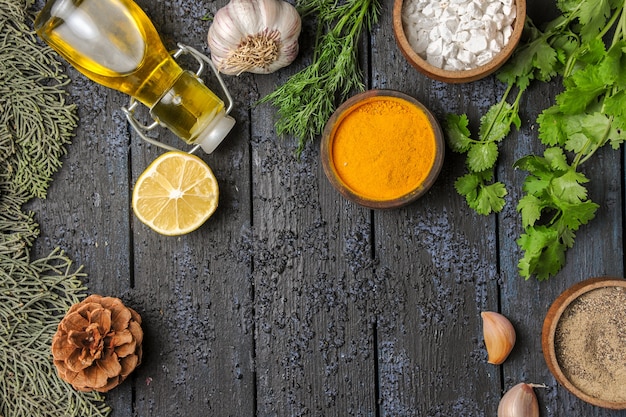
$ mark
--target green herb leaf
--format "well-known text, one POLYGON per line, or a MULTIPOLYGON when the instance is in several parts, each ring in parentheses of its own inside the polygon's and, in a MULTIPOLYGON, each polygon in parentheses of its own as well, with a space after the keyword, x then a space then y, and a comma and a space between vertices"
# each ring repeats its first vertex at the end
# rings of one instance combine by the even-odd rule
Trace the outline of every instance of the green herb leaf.
POLYGON ((551 183, 553 196, 561 200, 574 204, 579 203, 587 198, 587 191, 585 187, 580 184, 588 182, 588 181, 584 175, 573 170, 572 168, 559 175, 555 175, 551 183))
POLYGON ((364 29, 369 31, 378 18, 380 11, 379 0, 347 0, 340 4, 333 0, 300 0, 296 5, 302 16, 316 14, 320 30, 317 32, 312 62, 271 93, 261 99, 258 103, 272 103, 278 110, 278 119, 275 125, 277 133, 282 136, 286 134, 294 136, 298 141, 297 153, 299 156, 306 144, 321 134, 327 121, 336 108, 336 100, 343 101, 351 92, 364 90, 363 74, 360 68, 357 53, 359 37, 364 29))
POLYGON ((510 132, 511 124, 514 124, 518 129, 521 123, 516 109, 512 105, 502 100, 499 104, 493 105, 481 119, 479 135, 480 141, 487 142, 499 142, 510 132))
POLYGON ((562 216, 559 220, 559 222, 563 227, 576 232, 580 226, 586 224, 594 218, 599 205, 591 201, 588 200, 574 203, 562 202, 558 205, 562 211, 562 216))
POLYGON ((486 171, 469 173, 457 179, 455 183, 455 188, 459 194, 465 197, 467 202, 468 206, 481 215, 487 215, 500 212, 506 203, 504 197, 508 194, 502 182, 489 183, 493 178, 493 172, 487 169, 486 171))
POLYGON ((517 206, 526 233, 519 238, 518 244, 525 253, 518 265, 522 276, 527 278, 534 274, 541 280, 559 271, 562 266, 565 250, 573 245, 575 231, 582 225, 594 218, 598 205, 587 199, 587 189, 582 185, 588 182, 587 178, 568 163, 563 149, 559 147, 547 148, 542 157, 531 155, 522 158, 515 163, 516 167, 527 170, 529 174, 524 181, 523 189, 526 194, 522 196, 517 206))
POLYGON ((519 128, 521 123, 518 113, 518 107, 519 99, 515 100, 515 106, 508 103, 505 95, 499 104, 493 105, 481 119, 478 140, 473 140, 470 136, 467 116, 447 115, 445 129, 448 142, 455 152, 466 153, 466 163, 469 173, 458 179, 455 185, 458 193, 465 196, 469 207, 483 215, 500 212, 505 204, 506 188, 502 182, 491 183, 493 179, 493 169, 498 158, 499 152, 497 142, 501 141, 510 131, 512 124, 519 128))
POLYGON ((533 79, 537 79, 543 81, 548 81, 557 74, 557 70, 560 66, 559 52, 549 42, 549 38, 541 33, 533 26, 531 21, 527 18, 527 32, 533 33, 531 40, 526 43, 519 46, 515 53, 497 74, 499 80, 509 85, 517 85, 520 90, 525 90, 533 79))
POLYGON ((593 38, 585 44, 583 48, 576 50, 577 55, 576 56, 577 61, 586 65, 594 65, 598 63, 603 60, 606 56, 606 46, 602 40, 598 38, 593 38))
POLYGON ((586 0, 580 2, 580 10, 579 19, 581 26, 580 31, 584 41, 588 41, 594 39, 603 29, 609 16, 611 15, 611 3, 607 0, 586 0))
POLYGON ((523 227, 533 226, 541 217, 542 211, 544 207, 544 204, 541 199, 532 194, 527 194, 521 198, 517 206, 517 209, 521 214, 522 223, 523 227))
POLYGON ((539 126, 538 136, 543 144, 550 146, 562 145, 568 140, 568 135, 565 131, 567 127, 563 124, 567 122, 567 117, 561 114, 557 105, 544 110, 538 117, 537 122, 539 126))
POLYGON ((464 114, 462 115, 448 114, 444 126, 444 130, 446 134, 447 143, 454 152, 461 153, 467 152, 471 145, 472 141, 470 137, 470 132, 468 128, 468 117, 464 114))
POLYGON ((544 152, 544 158, 548 163, 551 170, 556 171, 565 171, 572 168, 568 163, 567 158, 562 148, 556 147, 547 148, 544 152))
POLYGON ((595 101, 599 96, 606 91, 607 86, 604 79, 600 73, 599 67, 594 66, 590 66, 583 70, 579 70, 567 80, 568 85, 565 91, 557 95, 556 100, 560 110, 565 114, 577 114, 585 111, 589 105, 595 101))
POLYGON ((494 166, 499 154, 497 144, 493 142, 488 142, 484 143, 480 142, 470 146, 467 155, 467 161, 470 171, 478 172, 490 169, 494 166))
POLYGON ((534 275, 539 280, 545 280, 559 271, 564 264, 566 247, 559 239, 559 233, 555 229, 543 226, 528 227, 516 242, 520 248, 524 250, 524 255, 518 263, 519 274, 526 279, 534 275))
POLYGON ((473 208, 480 214, 489 214, 490 212, 499 213, 505 205, 505 201, 504 197, 508 194, 504 184, 500 182, 496 182, 487 185, 483 184, 479 189, 478 196, 473 208))
POLYGON ((547 159, 539 156, 533 155, 528 155, 519 159, 514 163, 514 167, 520 169, 525 170, 536 176, 540 176, 543 174, 550 172, 549 163, 547 159))

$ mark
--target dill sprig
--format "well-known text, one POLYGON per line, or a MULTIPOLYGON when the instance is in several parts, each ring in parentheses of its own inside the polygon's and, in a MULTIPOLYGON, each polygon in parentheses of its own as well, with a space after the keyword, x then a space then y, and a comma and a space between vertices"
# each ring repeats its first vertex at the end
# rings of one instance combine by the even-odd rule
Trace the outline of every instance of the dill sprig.
POLYGON ((336 108, 336 102, 344 100, 352 91, 364 89, 363 74, 358 61, 358 42, 363 30, 369 31, 378 19, 380 8, 378 0, 348 0, 338 5, 336 0, 299 0, 297 7, 302 16, 317 15, 318 27, 312 60, 311 64, 293 76, 271 93, 260 100, 261 103, 270 102, 277 107, 278 119, 275 126, 278 135, 290 134, 298 139, 297 155, 302 152, 306 144, 322 133, 325 124, 336 108))
POLYGON ((67 94, 64 88, 69 81, 62 71, 63 68, 50 48, 41 48, 27 23, 33 23, 27 11, 33 2, 23 0, 0 0, 0 417, 53 416, 63 417, 86 416, 107 416, 110 412, 101 394, 78 392, 58 377, 53 365, 50 345, 58 324, 69 308, 86 295, 81 279, 82 274, 58 248, 42 259, 30 260, 30 249, 39 233, 33 212, 22 212, 23 205, 34 197, 44 198, 53 175, 61 166, 60 158, 65 152, 65 145, 70 142, 77 120, 74 106, 65 102, 67 94))

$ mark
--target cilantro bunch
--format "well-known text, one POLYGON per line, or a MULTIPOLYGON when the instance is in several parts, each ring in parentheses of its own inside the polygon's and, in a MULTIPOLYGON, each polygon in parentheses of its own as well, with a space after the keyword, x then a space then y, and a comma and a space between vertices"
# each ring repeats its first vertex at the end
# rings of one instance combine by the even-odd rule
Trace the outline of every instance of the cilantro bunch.
POLYGON ((625 139, 626 119, 626 29, 625 0, 559 0, 556 5, 562 13, 541 31, 528 18, 526 22, 527 40, 520 44, 511 59, 496 75, 507 87, 499 103, 494 104, 481 119, 477 138, 473 138, 468 128, 469 122, 465 115, 448 115, 444 128, 449 145, 453 151, 466 154, 467 173, 455 181, 456 191, 465 197, 469 206, 480 214, 498 213, 504 208, 507 191, 505 185, 493 179, 498 156, 498 144, 510 133, 512 126, 520 129, 519 102, 531 81, 548 82, 557 76, 561 77, 564 91, 556 96, 554 105, 544 110, 537 118, 539 139, 546 148, 543 155, 528 155, 517 161, 514 166, 529 172, 523 184, 523 194, 517 206, 525 232, 516 241, 524 253, 518 264, 520 275, 527 279, 533 276, 542 281, 558 273, 564 264, 566 249, 573 247, 576 230, 594 218, 598 205, 589 199, 584 184, 589 181, 578 168, 599 149, 608 144, 617 150, 625 139))

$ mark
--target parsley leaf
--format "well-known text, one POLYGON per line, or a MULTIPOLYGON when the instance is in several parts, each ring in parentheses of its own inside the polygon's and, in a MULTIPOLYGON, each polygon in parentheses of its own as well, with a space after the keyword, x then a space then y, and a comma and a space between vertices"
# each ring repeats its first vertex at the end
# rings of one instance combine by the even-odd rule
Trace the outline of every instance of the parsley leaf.
POLYGON ((557 74, 560 61, 558 58, 559 54, 559 50, 555 49, 549 42, 549 38, 536 29, 529 18, 527 18, 526 25, 526 32, 532 33, 530 42, 518 47, 515 53, 512 57, 502 68, 497 75, 499 80, 509 85, 517 85, 521 90, 525 90, 528 86, 531 80, 536 79, 543 81, 548 81, 557 74))
POLYGON ((519 129, 521 122, 517 110, 512 105, 505 101, 501 101, 500 103, 491 107, 488 111, 481 119, 479 135, 481 141, 497 142, 502 140, 510 132, 511 124, 513 124, 519 129))
POLYGON ((517 209, 521 214, 522 222, 523 227, 533 226, 541 217, 541 213, 543 208, 542 200, 535 196, 536 195, 528 194, 521 198, 518 204, 517 209))
POLYGON ((564 172, 560 175, 555 175, 551 182, 553 196, 558 199, 570 203, 574 204, 587 198, 587 191, 585 187, 580 184, 584 183, 588 181, 584 175, 571 169, 564 172))
POLYGON ((448 114, 446 120, 444 127, 447 133, 447 141, 452 150, 459 153, 467 152, 471 145, 470 130, 469 132, 468 125, 469 121, 466 115, 462 115, 448 114))
POLYGON ((556 97, 556 101, 561 111, 565 114, 574 114, 582 112, 602 94, 606 91, 607 86, 605 78, 601 75, 600 67, 591 65, 584 70, 580 70, 574 73, 571 77, 567 79, 567 89, 556 97))
POLYGON ((479 140, 471 139, 471 133, 468 128, 468 120, 466 115, 459 116, 452 114, 447 115, 444 127, 447 143, 454 152, 461 153, 466 153, 466 164, 468 173, 456 181, 455 186, 458 193, 466 198, 469 207, 473 209, 479 214, 486 215, 500 212, 505 204, 506 188, 502 182, 493 182, 493 171, 499 155, 498 144, 510 131, 512 124, 518 128, 522 125, 518 112, 519 95, 513 106, 504 99, 491 107, 481 119, 479 130, 479 140))
POLYGON ((496 213, 504 207, 505 185, 494 181, 493 175, 499 152, 497 144, 510 134, 512 126, 520 129, 519 105, 521 97, 533 80, 544 82, 560 76, 564 89, 554 97, 554 103, 542 111, 537 118, 539 139, 546 148, 542 155, 527 155, 517 160, 513 167, 527 171, 517 206, 524 232, 516 241, 524 253, 518 264, 520 275, 527 279, 533 276, 542 281, 558 273, 564 264, 566 250, 573 246, 577 230, 594 218, 598 205, 589 199, 586 185, 590 180, 579 170, 581 165, 608 143, 617 150, 626 138, 626 2, 622 0, 557 0, 556 5, 562 13, 541 31, 527 17, 525 31, 528 36, 519 44, 511 58, 497 73, 497 78, 508 86, 499 102, 490 107, 481 119, 477 140, 471 139, 467 117, 460 118, 448 117, 455 129, 447 128, 448 143, 455 152, 466 153, 468 173, 455 182, 456 191, 465 197, 469 206, 480 214, 496 213))
POLYGON ((490 141, 488 142, 481 142, 471 145, 467 153, 467 162, 471 171, 477 172, 487 170, 493 167, 498 157, 498 148, 496 143, 490 141))
POLYGON ((526 194, 521 197, 516 210, 520 212, 525 233, 518 241, 518 245, 526 252, 519 264, 520 274, 526 278, 536 274, 538 279, 545 279, 554 272, 560 270, 565 254, 565 250, 573 245, 575 233, 580 226, 589 222, 595 215, 598 205, 587 198, 588 192, 583 185, 589 180, 569 164, 562 147, 547 148, 543 156, 530 155, 522 158, 515 163, 516 167, 527 170, 529 174, 524 181, 523 190, 526 194))
POLYGON ((519 274, 526 279, 530 277, 535 274, 538 280, 545 280, 559 271, 565 263, 565 245, 560 241, 558 231, 553 228, 542 226, 536 227, 528 227, 525 231, 516 241, 520 248, 524 250, 524 255, 518 263, 519 274))
POLYGON ((492 213, 501 211, 505 204, 504 196, 508 195, 503 183, 499 182, 490 183, 493 179, 493 173, 490 169, 480 172, 474 172, 466 174, 455 181, 455 188, 458 193, 466 198, 468 206, 481 215, 487 215, 492 213))
POLYGON ((547 109, 546 109, 538 116, 537 121, 539 125, 539 133, 538 135, 542 143, 549 146, 562 145, 566 142, 568 136, 566 132, 566 125, 562 122, 567 121, 559 111, 558 106, 553 106, 547 109))
POLYGON ((577 231, 580 226, 586 224, 595 217, 595 214, 599 206, 591 201, 587 200, 576 203, 561 203, 560 207, 562 211, 562 217, 560 222, 563 226, 572 231, 577 231))
POLYGON ((611 5, 609 0, 588 0, 584 1, 581 1, 579 20, 581 24, 581 28, 580 31, 584 41, 588 41, 594 39, 603 29, 607 19, 611 13, 611 5))

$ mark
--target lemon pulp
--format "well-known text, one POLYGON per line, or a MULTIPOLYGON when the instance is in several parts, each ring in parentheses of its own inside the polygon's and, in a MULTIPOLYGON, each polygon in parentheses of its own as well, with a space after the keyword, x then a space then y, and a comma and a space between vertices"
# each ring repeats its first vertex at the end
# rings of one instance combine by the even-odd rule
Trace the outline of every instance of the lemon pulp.
POLYGON ((217 209, 219 197, 219 189, 217 181, 210 167, 198 156, 179 151, 171 151, 165 153, 154 160, 139 177, 134 187, 132 197, 132 207, 135 214, 140 221, 159 233, 165 235, 182 235, 195 230, 203 224, 217 209))

